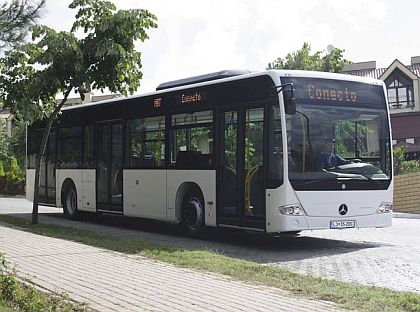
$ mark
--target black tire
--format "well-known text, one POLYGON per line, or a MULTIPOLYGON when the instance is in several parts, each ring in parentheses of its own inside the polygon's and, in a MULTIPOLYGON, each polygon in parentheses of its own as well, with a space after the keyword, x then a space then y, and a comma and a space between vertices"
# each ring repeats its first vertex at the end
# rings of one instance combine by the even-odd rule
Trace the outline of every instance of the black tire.
POLYGON ((64 193, 63 191, 64 197, 63 201, 64 213, 71 219, 75 219, 79 216, 79 212, 77 208, 77 193, 73 183, 68 183, 64 189, 64 193))
POLYGON ((205 227, 205 223, 204 206, 202 196, 197 192, 188 192, 184 198, 182 206, 182 224, 185 231, 189 236, 194 237, 201 237, 204 231, 205 227))

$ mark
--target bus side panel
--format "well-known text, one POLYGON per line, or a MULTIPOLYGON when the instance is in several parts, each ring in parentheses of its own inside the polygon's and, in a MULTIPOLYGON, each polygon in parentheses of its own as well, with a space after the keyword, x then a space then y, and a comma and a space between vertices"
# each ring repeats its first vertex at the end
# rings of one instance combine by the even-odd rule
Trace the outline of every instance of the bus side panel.
POLYGON ((27 200, 32 202, 34 197, 34 189, 35 173, 35 169, 27 169, 26 172, 26 198, 27 200))
POLYGON ((94 169, 83 169, 82 178, 82 182, 83 186, 82 187, 83 191, 82 198, 82 207, 78 209, 80 210, 94 212, 96 212, 96 170, 94 169))
POLYGON ((83 183, 82 185, 83 169, 56 169, 56 207, 62 207, 62 201, 61 194, 64 181, 68 179, 72 180, 76 188, 77 198, 77 204, 78 210, 83 210, 83 183))
POLYGON ((217 225, 216 220, 216 171, 212 170, 168 170, 167 178, 168 186, 168 201, 167 205, 168 209, 168 214, 179 220, 181 219, 181 210, 180 203, 182 200, 178 195, 182 185, 186 183, 194 183, 198 185, 203 193, 205 209, 205 225, 214 227, 217 225), (179 200, 177 202, 177 195, 179 200))
POLYGON ((124 215, 128 216, 149 218, 163 220, 173 220, 173 218, 167 216, 166 201, 166 174, 166 170, 124 170, 123 176, 124 200, 124 215))

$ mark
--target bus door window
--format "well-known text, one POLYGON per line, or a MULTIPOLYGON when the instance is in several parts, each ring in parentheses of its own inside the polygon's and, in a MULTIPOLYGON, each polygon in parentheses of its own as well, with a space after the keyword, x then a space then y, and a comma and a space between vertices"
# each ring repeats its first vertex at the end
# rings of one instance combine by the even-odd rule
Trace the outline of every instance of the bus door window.
POLYGON ((111 169, 110 167, 111 174, 111 204, 116 205, 122 205, 122 174, 123 176, 122 167, 123 162, 122 147, 122 123, 116 124, 111 124, 111 169))
POLYGON ((48 140, 47 150, 46 157, 47 181, 47 202, 55 203, 56 193, 55 187, 56 181, 55 169, 56 163, 56 129, 51 129, 48 140))
MULTIPOLYGON (((39 197, 41 202, 46 202, 46 173, 47 175, 46 166, 46 157, 44 157, 43 160, 40 165, 40 173, 39 197)), ((38 142, 41 143, 44 130, 45 129, 42 129, 37 131, 38 135, 38 142)))
POLYGON ((148 168, 157 168, 165 166, 165 116, 158 116, 156 117, 134 119, 129 122, 129 165, 133 167, 148 168))
POLYGON ((109 180, 108 173, 108 168, 109 134, 109 125, 105 124, 100 124, 96 126, 97 135, 96 133, 97 151, 97 200, 98 204, 108 204, 108 184, 109 180))
POLYGON ((205 111, 200 112, 172 115, 172 133, 171 137, 172 141, 171 154, 171 164, 179 168, 195 168, 199 169, 211 168, 213 165, 212 153, 213 154, 213 111, 205 111))
POLYGON ((256 109, 247 109, 245 117, 245 160, 245 207, 244 216, 262 216, 264 207, 263 174, 263 145, 264 137, 263 133, 264 127, 264 108, 258 108, 256 109))
POLYGON ((237 165, 238 145, 238 114, 234 110, 229 112, 225 112, 224 117, 224 125, 223 168, 223 210, 222 214, 225 216, 237 216, 237 202, 238 186, 237 177, 238 169, 237 165))

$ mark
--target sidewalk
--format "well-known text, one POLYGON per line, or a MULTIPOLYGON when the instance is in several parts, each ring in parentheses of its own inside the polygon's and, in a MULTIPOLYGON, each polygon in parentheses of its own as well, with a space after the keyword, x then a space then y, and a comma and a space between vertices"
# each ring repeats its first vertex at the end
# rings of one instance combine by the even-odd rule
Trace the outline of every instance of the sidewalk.
POLYGON ((180 268, 165 263, 153 261, 142 257, 123 254, 64 240, 41 236, 11 228, 0 222, 0 250, 6 254, 6 258, 15 265, 20 276, 30 278, 35 284, 49 291, 67 292, 71 298, 79 302, 86 302, 90 308, 99 311, 337 311, 336 306, 331 303, 297 299, 285 292, 275 288, 250 285, 232 280, 223 276, 199 272, 193 270, 180 268))

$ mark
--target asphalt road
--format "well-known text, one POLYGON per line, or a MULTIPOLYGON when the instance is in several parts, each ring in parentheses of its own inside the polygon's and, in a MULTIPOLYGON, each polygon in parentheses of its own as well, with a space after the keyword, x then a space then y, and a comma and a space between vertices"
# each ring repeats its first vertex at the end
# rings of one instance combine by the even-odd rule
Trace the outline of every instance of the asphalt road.
MULTIPOLYGON (((385 228, 309 231, 301 233, 298 237, 269 237, 261 234, 221 230, 210 230, 206 239, 199 240, 187 238, 173 225, 138 219, 105 215, 89 216, 82 221, 69 221, 63 215, 61 210, 56 208, 40 207, 40 222, 51 223, 92 230, 122 238, 141 238, 147 241, 172 244, 184 247, 209 249, 233 257, 257 262, 262 264, 287 267, 295 272, 361 284, 381 286, 398 290, 420 292, 420 219, 394 218, 392 227, 385 228)), ((0 197, 0 213, 17 215, 30 219, 31 203, 21 198, 10 198, 0 197)))

